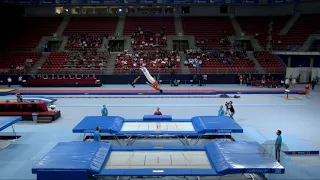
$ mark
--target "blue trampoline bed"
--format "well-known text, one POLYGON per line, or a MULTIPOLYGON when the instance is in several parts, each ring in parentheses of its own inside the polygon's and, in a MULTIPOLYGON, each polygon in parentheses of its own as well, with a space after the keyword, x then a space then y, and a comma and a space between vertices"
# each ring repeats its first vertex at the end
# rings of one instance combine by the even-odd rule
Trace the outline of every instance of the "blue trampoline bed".
POLYGON ((147 115, 140 119, 127 119, 117 116, 87 116, 73 128, 73 133, 84 133, 84 140, 86 137, 86 133, 93 133, 98 125, 101 129, 101 133, 113 136, 116 141, 121 145, 119 138, 121 136, 126 136, 128 141, 127 145, 132 145, 137 139, 155 137, 177 138, 185 145, 189 145, 188 138, 196 138, 195 145, 204 135, 224 135, 228 133, 231 138, 231 133, 243 133, 243 130, 234 120, 227 116, 197 116, 190 119, 174 119, 169 115, 159 116, 147 115))
POLYGON ((204 146, 171 146, 167 147, 129 146, 111 146, 111 144, 102 142, 85 142, 62 142, 58 144, 38 163, 32 169, 32 173, 37 175, 37 180, 87 180, 89 176, 98 177, 114 176, 112 177, 131 176, 196 176, 200 177, 209 176, 222 176, 230 174, 256 173, 263 174, 283 174, 285 170, 273 157, 260 151, 261 146, 255 142, 212 142, 204 146))
POLYGON ((18 122, 22 120, 23 119, 19 116, 1 116, 0 119, 0 131, 1 131, 11 126, 12 128, 13 134, 16 139, 17 137, 17 136, 13 125, 18 122))

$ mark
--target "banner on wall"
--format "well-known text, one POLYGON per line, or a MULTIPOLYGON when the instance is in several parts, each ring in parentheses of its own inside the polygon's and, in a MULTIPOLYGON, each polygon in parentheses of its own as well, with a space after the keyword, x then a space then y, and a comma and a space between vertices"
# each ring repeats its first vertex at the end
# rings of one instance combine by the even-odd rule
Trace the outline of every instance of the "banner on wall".
POLYGON ((312 73, 313 75, 313 69, 315 68, 301 67, 297 67, 295 68, 287 68, 286 72, 286 76, 288 79, 291 75, 293 77, 298 77, 300 74, 300 81, 301 83, 305 83, 309 82, 309 78, 312 73))
POLYGON ((269 5, 270 4, 277 3, 289 3, 300 2, 300 0, 268 0, 269 5))
MULTIPOLYGON (((4 0, 2 1, 0 0, 0 3, 17 4, 98 4, 150 4, 211 4, 242 4, 250 4, 254 3, 259 4, 261 0, 4 0)), ((273 1, 277 1, 278 3, 278 0, 271 0, 273 3, 273 1)), ((279 0, 282 1, 290 1, 288 0, 279 0)))
MULTIPOLYGON (((320 68, 312 68, 312 78, 320 77, 320 68)), ((319 83, 319 82, 318 81, 318 83, 319 83)))

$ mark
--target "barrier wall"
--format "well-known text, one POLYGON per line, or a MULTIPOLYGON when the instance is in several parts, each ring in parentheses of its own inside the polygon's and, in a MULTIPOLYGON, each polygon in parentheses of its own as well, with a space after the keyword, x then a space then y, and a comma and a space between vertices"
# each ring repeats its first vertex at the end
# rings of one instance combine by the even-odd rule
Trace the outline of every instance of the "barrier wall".
MULTIPOLYGON (((96 75, 95 77, 99 80, 104 84, 128 84, 132 82, 137 76, 135 75, 96 75)), ((235 84, 239 83, 239 79, 237 74, 214 74, 212 75, 207 75, 208 79, 206 83, 207 84, 235 84)), ((171 79, 172 80, 176 79, 181 81, 181 83, 189 83, 193 79, 193 75, 191 74, 189 75, 160 75, 160 79, 162 84, 169 84, 171 79)), ((12 75, 11 74, 12 84, 18 84, 18 75, 12 75)), ((285 74, 273 74, 274 77, 279 80, 284 77, 285 74)), ((139 79, 138 84, 145 84, 146 80, 145 77, 143 77, 139 79)), ((5 84, 8 77, 8 75, 0 75, 0 80, 4 80, 5 84)), ((262 75, 258 75, 255 74, 251 76, 257 78, 255 79, 260 79, 262 75)), ((23 79, 27 79, 31 76, 29 75, 25 75, 24 74, 23 79)))

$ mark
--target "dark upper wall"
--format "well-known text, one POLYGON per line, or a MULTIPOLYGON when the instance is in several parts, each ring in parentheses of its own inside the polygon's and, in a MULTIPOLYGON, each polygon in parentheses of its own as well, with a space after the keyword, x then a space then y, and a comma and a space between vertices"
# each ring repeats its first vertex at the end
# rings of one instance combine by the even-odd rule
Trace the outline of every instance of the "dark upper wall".
POLYGON ((36 7, 29 6, 31 7, 26 7, 25 9, 26 15, 31 16, 51 16, 55 15, 55 7, 51 6, 34 6, 36 7))
POLYGON ((253 5, 251 6, 244 6, 236 7, 235 10, 235 15, 238 16, 283 16, 290 15, 294 14, 294 5, 292 4, 288 5, 278 5, 260 6, 253 5))
POLYGON ((2 25, 1 27, 2 35, 0 43, 0 51, 6 49, 6 46, 12 37, 12 36, 16 30, 17 31, 20 27, 20 25, 22 21, 24 13, 24 8, 19 6, 7 5, 1 5, 0 8, 0 20, 2 25))

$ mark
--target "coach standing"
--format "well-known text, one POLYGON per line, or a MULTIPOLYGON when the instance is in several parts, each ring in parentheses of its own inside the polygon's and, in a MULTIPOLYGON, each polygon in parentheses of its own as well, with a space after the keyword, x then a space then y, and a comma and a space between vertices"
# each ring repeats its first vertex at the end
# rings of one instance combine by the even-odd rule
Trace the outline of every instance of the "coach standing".
POLYGON ((225 114, 225 112, 222 105, 221 104, 219 111, 218 112, 218 116, 224 116, 225 114))
POLYGON ((108 116, 108 108, 107 110, 106 105, 103 105, 103 107, 101 111, 102 116, 108 116))
POLYGON ((278 137, 277 138, 275 144, 275 151, 276 159, 279 163, 280 161, 280 156, 282 141, 281 132, 282 134, 281 130, 278 130, 276 134, 277 134, 278 137))
POLYGON ((94 133, 94 141, 98 142, 101 141, 100 128, 98 125, 96 128, 96 131, 94 133))

